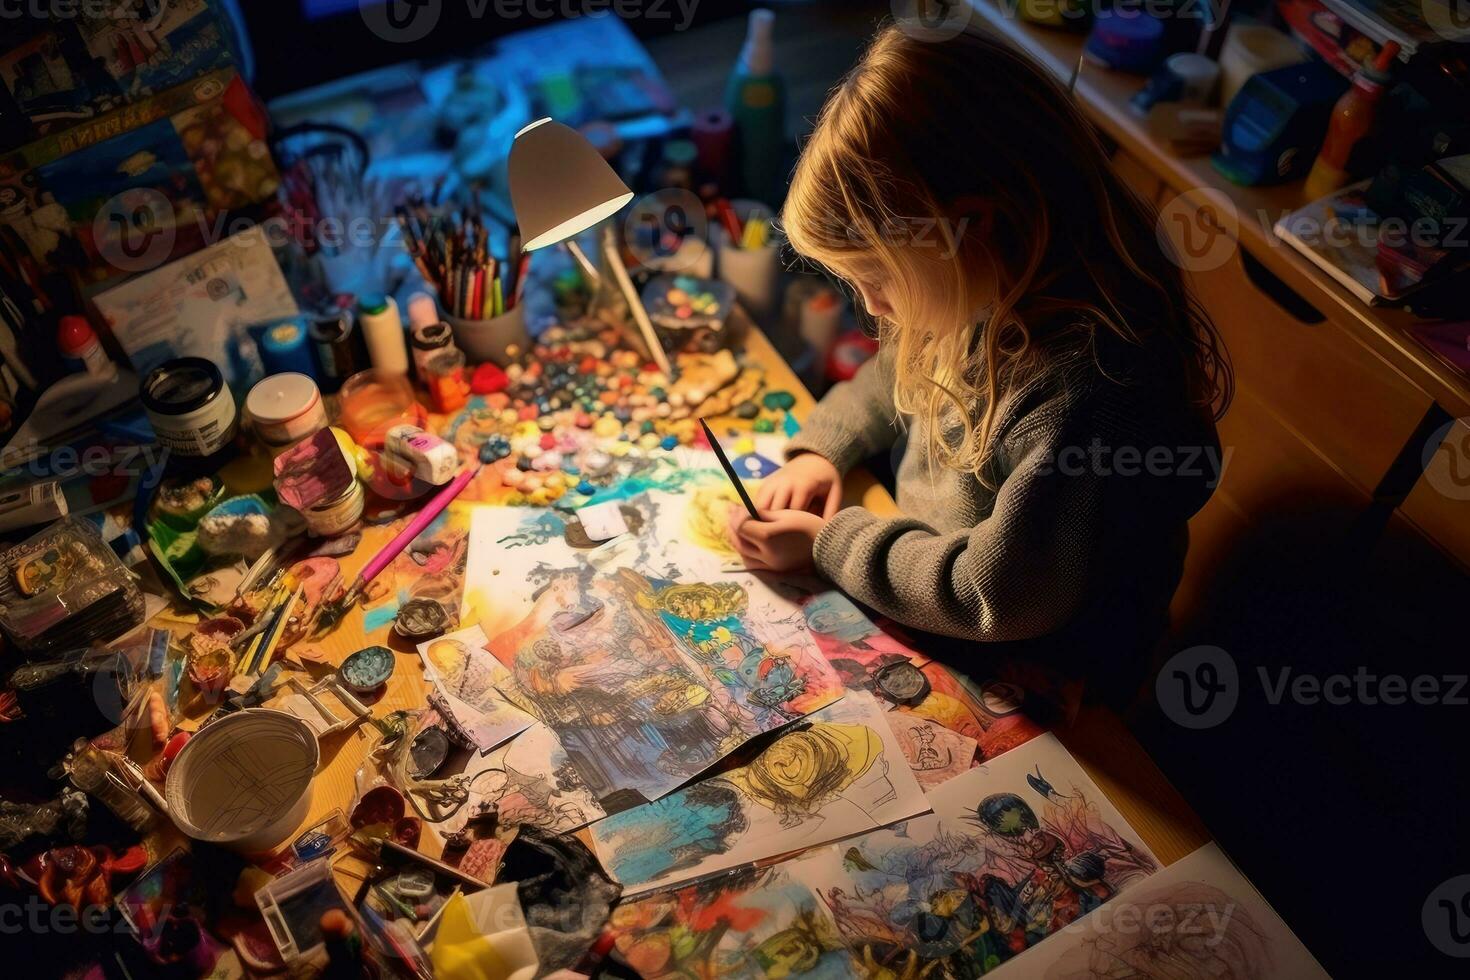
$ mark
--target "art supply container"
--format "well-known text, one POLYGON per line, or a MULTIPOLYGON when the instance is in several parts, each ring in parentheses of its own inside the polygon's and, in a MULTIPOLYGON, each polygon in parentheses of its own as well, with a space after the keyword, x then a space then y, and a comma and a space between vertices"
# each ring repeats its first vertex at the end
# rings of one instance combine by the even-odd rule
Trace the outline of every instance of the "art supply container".
POLYGON ((510 351, 525 351, 530 345, 523 305, 518 304, 501 316, 482 320, 468 320, 446 315, 446 322, 451 326, 455 344, 463 352, 469 363, 475 364, 490 361, 504 367, 514 359, 510 351))
POLYGON ((422 383, 427 380, 427 363, 434 356, 452 347, 454 342, 451 328, 447 323, 437 321, 427 324, 412 327, 410 343, 416 375, 422 383))
POLYGON ((410 424, 422 427, 428 416, 418 401, 406 375, 369 370, 354 375, 345 382, 339 395, 340 424, 358 445, 371 450, 381 450, 388 430, 397 425, 410 424))
POLYGON ((145 609, 137 581, 88 520, 72 516, 52 524, 31 537, 0 552, 0 625, 11 647, 33 653, 78 647, 123 634, 143 621, 145 609))
POLYGON ((164 362, 147 374, 140 391, 140 399, 160 445, 172 453, 186 457, 208 457, 225 448, 236 433, 238 418, 235 402, 219 368, 211 361, 198 357, 182 357, 164 362))
POLYGON ((168 770, 164 794, 176 826, 189 837, 248 853, 262 852, 282 842, 298 829, 309 812, 313 779, 319 759, 319 745, 309 726, 288 713, 254 707, 233 713, 205 726, 185 744, 168 770))
POLYGON ((1181 52, 1171 55, 1165 62, 1166 69, 1179 83, 1179 93, 1177 101, 1200 105, 1209 105, 1220 77, 1220 66, 1214 61, 1202 55, 1190 52, 1181 52))
MULTIPOLYGON (((778 246, 772 235, 760 248, 746 248, 739 242, 732 242, 729 232, 721 226, 711 231, 717 242, 718 268, 719 278, 733 287, 740 302, 750 313, 758 317, 768 316, 775 308, 778 300, 778 283, 779 279, 778 246)), ((773 217, 772 209, 755 201, 737 201, 731 203, 743 227, 754 215, 769 220, 773 217)))
POLYGON ((735 300, 735 290, 728 283, 682 275, 659 275, 650 280, 642 292, 642 300, 663 348, 670 352, 700 352, 711 353, 727 345, 727 321, 735 300))
POLYGON ((153 827, 157 819, 157 813, 144 802, 144 798, 116 773, 106 755, 94 747, 79 741, 66 763, 66 769, 72 783, 78 789, 100 800, 120 818, 139 833, 145 833, 153 827))
POLYGON ((328 426, 325 402, 316 383, 305 374, 290 372, 267 377, 252 387, 245 400, 246 415, 253 427, 257 437, 275 456, 328 426))
POLYGON ((1263 72, 1300 63, 1307 60, 1301 48, 1292 37, 1273 28, 1258 24, 1235 22, 1230 27, 1220 55, 1221 80, 1221 106, 1227 107, 1250 77, 1263 72))
POLYGON ((296 318, 270 323, 259 329, 259 349, 264 368, 269 375, 287 372, 297 372, 309 377, 315 374, 316 368, 313 360, 306 327, 296 318))
POLYGON ((366 345, 350 307, 313 317, 308 327, 308 331, 319 368, 318 377, 321 389, 329 393, 337 391, 348 377, 371 367, 366 345))
POLYGON ((455 412, 467 404, 471 391, 469 380, 467 376, 465 355, 457 349, 449 349, 433 356, 427 363, 425 381, 434 410, 441 414, 455 412))
POLYGON ((364 297, 359 306, 359 320, 372 365, 375 370, 391 374, 407 374, 409 367, 407 344, 403 324, 395 300, 390 296, 364 297))
POLYGON ((317 537, 334 537, 350 530, 362 519, 365 505, 365 496, 361 485, 355 478, 342 494, 330 500, 324 501, 301 512, 310 534, 317 537))

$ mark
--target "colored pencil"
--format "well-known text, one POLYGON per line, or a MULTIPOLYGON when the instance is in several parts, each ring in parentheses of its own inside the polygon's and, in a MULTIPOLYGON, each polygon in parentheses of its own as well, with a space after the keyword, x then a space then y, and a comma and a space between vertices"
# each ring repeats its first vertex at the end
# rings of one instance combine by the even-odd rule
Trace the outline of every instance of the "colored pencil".
POLYGON ((715 435, 706 422, 700 418, 700 424, 713 451, 736 491, 741 501, 751 518, 758 521, 762 520, 753 502, 715 435))

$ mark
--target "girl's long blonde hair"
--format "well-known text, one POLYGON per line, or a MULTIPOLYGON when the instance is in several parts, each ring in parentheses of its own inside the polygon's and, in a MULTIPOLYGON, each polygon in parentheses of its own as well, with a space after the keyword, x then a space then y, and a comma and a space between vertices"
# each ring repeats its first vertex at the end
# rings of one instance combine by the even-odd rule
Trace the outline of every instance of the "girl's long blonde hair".
POLYGON ((862 278, 862 268, 877 271, 895 313, 879 323, 879 340, 893 351, 897 409, 926 421, 933 455, 951 468, 981 474, 990 457, 998 407, 1007 393, 1041 376, 1068 352, 1096 352, 1113 337, 1148 353, 1191 402, 1221 415, 1229 401, 1233 382, 1219 335, 1187 291, 1180 267, 1173 263, 1155 233, 1156 213, 1118 180, 1097 137, 1068 95, 1043 68, 998 39, 970 31, 945 41, 918 40, 889 25, 827 101, 795 171, 780 223, 795 251, 845 279, 862 278), (943 436, 947 417, 966 423, 943 436))

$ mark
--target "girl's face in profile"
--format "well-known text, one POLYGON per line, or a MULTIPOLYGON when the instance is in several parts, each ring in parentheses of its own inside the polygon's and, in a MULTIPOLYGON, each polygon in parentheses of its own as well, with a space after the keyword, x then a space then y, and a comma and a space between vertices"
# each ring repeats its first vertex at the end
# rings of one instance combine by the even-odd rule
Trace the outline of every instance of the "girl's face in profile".
POLYGON ((854 264, 851 270, 844 270, 842 275, 858 293, 869 315, 875 318, 891 318, 894 313, 894 308, 888 295, 887 274, 876 263, 860 262, 854 264))

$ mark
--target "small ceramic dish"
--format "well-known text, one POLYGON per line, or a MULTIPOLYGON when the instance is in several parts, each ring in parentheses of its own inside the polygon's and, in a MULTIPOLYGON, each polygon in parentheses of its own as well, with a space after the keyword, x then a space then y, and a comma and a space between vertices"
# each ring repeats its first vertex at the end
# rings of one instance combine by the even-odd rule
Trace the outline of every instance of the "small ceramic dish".
POLYGON ((351 655, 343 662, 338 671, 338 676, 345 687, 356 694, 371 694, 384 685, 392 675, 395 667, 395 655, 389 648, 379 645, 364 648, 351 655))

